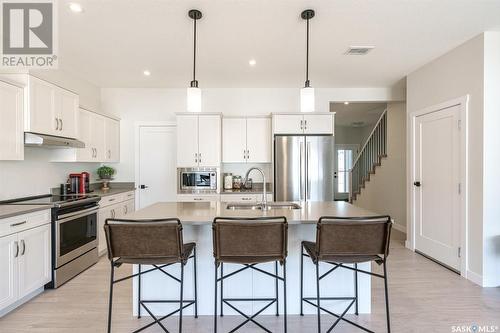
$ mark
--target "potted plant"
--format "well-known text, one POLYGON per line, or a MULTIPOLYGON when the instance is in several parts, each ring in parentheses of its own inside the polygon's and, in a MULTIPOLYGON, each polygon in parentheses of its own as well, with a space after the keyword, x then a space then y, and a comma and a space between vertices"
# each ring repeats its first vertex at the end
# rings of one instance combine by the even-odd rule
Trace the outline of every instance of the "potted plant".
POLYGON ((112 177, 115 173, 115 169, 111 167, 103 165, 97 169, 97 173, 99 177, 100 181, 101 179, 103 184, 102 190, 105 191, 109 190, 109 181, 113 179, 112 177))

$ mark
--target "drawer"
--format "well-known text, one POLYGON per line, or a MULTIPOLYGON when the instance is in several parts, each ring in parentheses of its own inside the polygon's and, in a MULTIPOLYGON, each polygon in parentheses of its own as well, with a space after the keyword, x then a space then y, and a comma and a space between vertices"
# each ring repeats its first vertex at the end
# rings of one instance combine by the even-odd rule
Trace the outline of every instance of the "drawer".
POLYGON ((47 210, 41 211, 16 216, 3 219, 0 220, 0 237, 19 232, 29 229, 37 227, 42 225, 51 223, 51 209, 47 210))
POLYGON ((107 196, 102 197, 100 201, 99 200, 99 205, 100 207, 104 207, 118 203, 123 201, 122 196, 123 194, 119 193, 121 194, 118 194, 107 196))
POLYGON ((182 202, 214 202, 219 201, 220 196, 218 195, 177 195, 177 201, 182 202))
POLYGON ((133 200, 135 197, 135 191, 128 191, 130 192, 123 193, 122 196, 122 201, 124 201, 133 200))

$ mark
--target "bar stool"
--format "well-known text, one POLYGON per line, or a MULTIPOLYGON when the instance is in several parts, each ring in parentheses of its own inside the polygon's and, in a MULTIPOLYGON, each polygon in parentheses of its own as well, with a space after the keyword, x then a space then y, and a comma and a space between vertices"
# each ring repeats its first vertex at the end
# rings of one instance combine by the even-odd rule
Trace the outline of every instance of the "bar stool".
POLYGON ((113 289, 114 284, 133 278, 138 277, 139 292, 138 297, 138 318, 140 318, 141 306, 145 309, 154 321, 134 331, 139 332, 155 324, 159 325, 165 332, 169 332, 161 321, 179 312, 179 332, 182 332, 182 321, 183 309, 194 305, 195 317, 197 319, 197 290, 196 257, 196 243, 183 243, 181 220, 176 218, 139 220, 121 219, 106 219, 104 227, 106 236, 108 255, 111 265, 108 319, 108 333, 111 332, 113 289), (180 284, 180 299, 171 300, 142 300, 140 290, 141 283, 140 279, 142 275, 155 271, 161 271, 168 277, 180 284), (194 300, 185 300, 183 295, 184 279, 184 268, 190 258, 193 258, 194 284, 194 300), (179 308, 159 318, 153 314, 146 304, 149 303, 179 303, 179 308), (135 274, 114 280, 114 269, 119 267, 123 264, 139 264, 139 272, 135 274), (167 272, 164 268, 178 263, 180 264, 180 279, 167 272), (153 268, 142 271, 140 265, 152 265, 153 268))
POLYGON ((272 305, 276 303, 276 316, 278 316, 278 281, 283 282, 284 308, 284 331, 287 332, 286 281, 287 233, 288 225, 285 217, 245 218, 224 218, 216 217, 212 225, 213 233, 213 244, 215 263, 215 284, 214 323, 214 332, 217 332, 217 310, 218 282, 221 286, 220 297, 221 316, 223 316, 223 308, 225 304, 247 319, 229 332, 234 332, 251 322, 267 332, 272 332, 254 319, 272 305), (275 296, 264 298, 225 298, 223 292, 223 281, 247 269, 251 269, 271 277, 275 283, 275 296), (263 301, 269 303, 252 315, 247 315, 236 307, 232 302, 244 302, 246 301, 263 301), (224 276, 223 267, 224 263, 239 264, 245 266, 224 276), (275 270, 273 274, 255 266, 257 264, 275 262, 275 270), (281 277, 278 273, 278 261, 284 269, 281 277), (220 265, 220 278, 217 272, 220 265))
POLYGON ((328 331, 329 332, 342 320, 366 332, 374 332, 343 317, 354 304, 355 306, 355 314, 358 315, 358 272, 384 279, 386 310, 387 331, 390 332, 390 325, 388 291, 386 262, 389 252, 389 247, 392 222, 389 216, 355 217, 354 218, 338 217, 321 217, 317 223, 316 242, 303 241, 301 247, 301 282, 300 293, 301 297, 300 312, 303 316, 303 306, 304 302, 317 308, 317 324, 318 332, 321 332, 320 314, 321 310, 337 318, 328 331), (354 297, 320 297, 320 280, 327 276, 338 268, 342 268, 354 271, 354 297), (303 297, 303 257, 310 257, 316 268, 316 297, 303 297), (340 315, 326 309, 320 305, 320 300, 341 300, 350 301, 349 305, 340 315), (372 260, 383 267, 383 275, 358 269, 358 263, 371 262, 372 260), (334 266, 325 273, 319 276, 319 265, 320 261, 334 266), (345 265, 353 263, 354 267, 345 265))

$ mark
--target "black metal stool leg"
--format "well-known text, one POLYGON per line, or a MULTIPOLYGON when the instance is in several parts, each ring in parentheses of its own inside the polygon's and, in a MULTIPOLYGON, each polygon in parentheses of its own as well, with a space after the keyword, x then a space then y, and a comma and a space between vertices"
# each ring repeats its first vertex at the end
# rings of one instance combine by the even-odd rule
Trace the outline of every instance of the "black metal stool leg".
POLYGON ((114 266, 112 262, 111 264, 110 283, 109 301, 108 318, 108 325, 107 332, 109 333, 111 332, 111 328, 112 310, 112 303, 113 295, 114 275, 114 266))
POLYGON ((300 314, 301 316, 305 315, 303 313, 303 247, 301 244, 301 249, 300 258, 301 256, 300 265, 300 314))
POLYGON ((358 266, 356 262, 353 267, 357 270, 354 273, 354 279, 355 297, 355 314, 358 315, 359 315, 358 300, 358 270, 357 272, 358 266))
POLYGON ((223 314, 223 275, 224 277, 223 268, 224 264, 222 262, 220 265, 221 276, 220 287, 221 287, 220 292, 220 315, 222 318, 223 314))
POLYGON ((286 333, 287 331, 287 294, 286 275, 286 259, 283 263, 283 288, 284 294, 283 292, 284 298, 283 296, 284 315, 284 332, 286 333))
POLYGON ((389 333, 391 332, 390 327, 390 319, 389 306, 388 287, 387 274, 386 261, 385 259, 383 264, 384 276, 384 280, 386 308, 387 328, 387 332, 389 333))
POLYGON ((194 302, 195 300, 194 306, 195 318, 198 318, 198 307, 197 288, 197 256, 196 247, 195 245, 194 252, 193 262, 194 268, 193 266, 194 274, 194 302))
POLYGON ((316 271, 317 293, 317 323, 318 333, 322 332, 321 331, 320 311, 320 288, 319 269, 319 262, 317 262, 316 265, 316 271))
POLYGON ((137 307, 138 319, 141 318, 141 281, 141 266, 139 263, 138 268, 138 274, 139 272, 138 279, 138 296, 137 307))
POLYGON ((184 277, 184 263, 181 263, 181 274, 180 281, 181 279, 180 288, 180 301, 179 320, 179 333, 183 332, 182 331, 183 303, 183 295, 184 277))
POLYGON ((215 262, 214 271, 215 271, 214 282, 214 291, 215 289, 214 296, 214 333, 217 333, 217 306, 218 304, 217 299, 218 289, 217 291, 218 284, 217 280, 218 276, 218 271, 217 262, 215 262))
POLYGON ((276 316, 279 316, 279 304, 278 299, 279 295, 278 288, 278 261, 275 261, 275 276, 276 274, 275 281, 275 288, 276 306, 276 316))

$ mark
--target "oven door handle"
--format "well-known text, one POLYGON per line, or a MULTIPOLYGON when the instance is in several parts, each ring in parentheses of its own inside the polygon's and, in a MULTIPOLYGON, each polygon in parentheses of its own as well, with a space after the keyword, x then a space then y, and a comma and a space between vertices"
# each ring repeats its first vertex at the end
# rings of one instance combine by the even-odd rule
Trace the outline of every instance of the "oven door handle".
POLYGON ((86 209, 81 211, 65 214, 58 217, 61 218, 55 221, 60 224, 61 224, 69 221, 78 218, 90 215, 95 212, 99 211, 99 207, 94 207, 92 208, 86 209))

